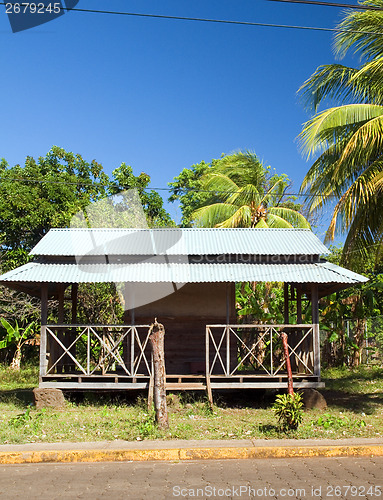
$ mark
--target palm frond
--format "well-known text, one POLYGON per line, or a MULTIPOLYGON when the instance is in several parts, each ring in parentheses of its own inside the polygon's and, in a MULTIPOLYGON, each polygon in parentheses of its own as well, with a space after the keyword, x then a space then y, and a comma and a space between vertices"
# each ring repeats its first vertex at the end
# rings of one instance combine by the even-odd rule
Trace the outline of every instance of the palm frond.
POLYGON ((299 88, 298 92, 300 99, 308 110, 313 110, 316 112, 321 102, 325 99, 339 100, 342 102, 349 102, 351 99, 358 100, 358 87, 350 80, 358 73, 357 69, 352 68, 337 64, 319 66, 310 78, 305 81, 303 85, 299 88))
MULTIPOLYGON (((338 26, 342 31, 338 32, 335 37, 334 47, 336 55, 343 58, 350 49, 355 53, 360 53, 361 59, 368 60, 376 57, 380 57, 383 53, 383 42, 382 38, 383 28, 383 12, 373 10, 357 11, 353 10, 348 12, 344 20, 338 26)), ((382 0, 368 0, 360 3, 362 5, 383 8, 383 4, 382 0)))
MULTIPOLYGON (((267 217, 267 223, 269 227, 274 228, 291 228, 294 226, 285 219, 273 213, 269 212, 268 216, 267 217)), ((258 226, 259 225, 255 226, 258 227, 258 226)))
POLYGON ((212 191, 216 193, 219 198, 225 200, 238 191, 239 189, 238 185, 231 179, 226 175, 219 173, 213 173, 205 175, 201 178, 202 188, 208 191, 212 191))
POLYGON ((215 227, 220 228, 226 228, 247 227, 251 227, 251 209, 247 206, 241 206, 233 215, 220 223, 216 224, 215 227))
POLYGON ((355 129, 362 124, 374 118, 383 114, 383 106, 368 104, 351 104, 328 109, 316 115, 310 120, 304 124, 302 132, 298 136, 302 151, 309 158, 319 151, 323 151, 332 145, 336 144, 337 140, 342 138, 347 131, 351 129, 355 129))
POLYGON ((254 152, 250 151, 240 151, 227 156, 220 160, 217 168, 218 172, 227 176, 235 182, 240 188, 248 184, 252 184, 260 187, 266 185, 266 173, 265 168, 254 152))
POLYGON ((238 207, 244 205, 249 205, 253 204, 258 205, 261 203, 262 198, 256 186, 252 184, 248 184, 239 189, 238 192, 232 194, 227 200, 228 203, 235 205, 238 207))
POLYGON ((216 203, 206 206, 202 207, 193 212, 192 219, 195 225, 201 227, 213 227, 222 222, 233 216, 237 212, 238 208, 237 206, 226 203, 216 203))
POLYGON ((269 228, 269 226, 266 221, 262 218, 260 219, 259 220, 254 227, 258 229, 269 228))
POLYGON ((336 234, 344 232, 348 230, 353 222, 359 211, 368 212, 373 209, 377 197, 382 197, 383 191, 383 162, 379 160, 368 167, 363 174, 359 175, 347 191, 343 195, 338 202, 335 208, 326 237, 327 241, 333 240, 336 234))
POLYGON ((280 207, 271 207, 268 212, 268 222, 270 217, 277 217, 285 220, 289 225, 285 227, 292 227, 312 229, 311 228, 310 224, 307 220, 302 214, 295 210, 289 208, 278 206, 280 207))
MULTIPOLYGON (((345 168, 347 173, 351 171, 354 178, 359 175, 360 171, 381 155, 383 144, 383 105, 382 108, 382 113, 379 117, 373 118, 363 124, 355 131, 343 150, 342 154, 339 159, 339 169, 345 168)), ((346 178, 344 173, 339 176, 346 178)))

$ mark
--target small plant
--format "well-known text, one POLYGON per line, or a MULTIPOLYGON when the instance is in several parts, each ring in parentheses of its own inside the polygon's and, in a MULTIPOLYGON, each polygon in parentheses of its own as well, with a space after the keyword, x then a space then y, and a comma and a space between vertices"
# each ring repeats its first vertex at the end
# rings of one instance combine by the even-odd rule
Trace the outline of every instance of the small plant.
POLYGON ((323 427, 325 430, 334 429, 338 429, 342 427, 360 427, 358 428, 366 427, 366 424, 364 420, 357 420, 353 421, 346 416, 338 417, 327 413, 318 418, 318 419, 315 423, 315 425, 323 427))
POLYGON ((288 394, 281 394, 277 395, 274 403, 272 409, 278 418, 280 425, 283 431, 296 430, 302 421, 303 415, 303 409, 302 394, 296 393, 292 395, 288 394))
POLYGON ((24 328, 20 328, 16 320, 14 327, 8 321, 2 318, 0 320, 3 327, 7 332, 5 337, 0 342, 0 349, 7 348, 12 345, 16 346, 16 349, 10 367, 15 370, 20 371, 20 367, 22 354, 22 347, 27 344, 34 345, 38 345, 39 341, 34 332, 35 326, 34 321, 24 328))
POLYGON ((157 430, 155 420, 155 415, 153 411, 149 413, 143 413, 136 423, 136 427, 140 438, 154 438, 157 430))

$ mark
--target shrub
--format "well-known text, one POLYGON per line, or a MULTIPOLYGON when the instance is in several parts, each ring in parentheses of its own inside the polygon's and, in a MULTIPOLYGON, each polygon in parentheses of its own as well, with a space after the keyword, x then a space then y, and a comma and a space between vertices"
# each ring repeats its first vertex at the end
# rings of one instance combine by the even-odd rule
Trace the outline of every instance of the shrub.
POLYGON ((292 395, 288 394, 278 394, 272 408, 278 418, 279 424, 283 431, 296 430, 302 421, 303 413, 303 409, 302 394, 296 393, 292 395))

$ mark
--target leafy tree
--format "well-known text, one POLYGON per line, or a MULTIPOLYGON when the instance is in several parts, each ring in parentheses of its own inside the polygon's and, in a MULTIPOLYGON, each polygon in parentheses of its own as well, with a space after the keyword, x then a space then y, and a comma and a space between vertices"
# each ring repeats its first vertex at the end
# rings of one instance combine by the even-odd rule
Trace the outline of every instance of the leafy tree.
MULTIPOLYGON (((303 150, 315 160, 303 182, 301 190, 310 196, 309 206, 311 213, 337 201, 325 239, 330 242, 338 234, 347 234, 341 262, 356 269, 362 269, 364 260, 373 258, 377 265, 382 256, 383 220, 381 216, 383 205, 382 189, 383 169, 382 157, 383 149, 383 47, 381 36, 383 28, 383 12, 374 10, 347 12, 339 27, 342 31, 335 36, 335 52, 342 57, 351 50, 360 54, 362 63, 358 69, 336 64, 322 66, 301 86, 300 93, 309 108, 317 113, 304 125, 300 138, 303 150), (318 112, 318 105, 330 99, 338 106, 318 112)), ((366 0, 362 5, 383 8, 383 0, 366 0)))
MULTIPOLYGON (((270 167, 264 166, 253 152, 247 151, 234 153, 214 160, 209 164, 202 162, 182 171, 180 175, 170 185, 172 189, 172 195, 168 200, 173 201, 180 200, 182 215, 181 226, 200 225, 211 226, 224 222, 224 216, 233 217, 233 212, 237 214, 237 220, 240 226, 251 227, 251 218, 256 219, 257 209, 261 218, 264 223, 268 218, 271 226, 283 223, 280 219, 287 218, 284 228, 302 224, 306 228, 309 224, 299 212, 302 207, 295 203, 293 196, 285 196, 291 183, 285 174, 279 175, 272 172, 270 167)), ((261 222, 259 227, 265 225, 261 222)))
POLYGON ((187 168, 183 169, 179 176, 175 177, 173 182, 169 183, 172 194, 169 198, 170 203, 171 202, 179 201, 182 215, 181 226, 186 227, 190 227, 192 224, 192 215, 194 211, 209 200, 211 199, 211 194, 202 189, 202 184, 201 179, 204 174, 213 169, 219 160, 212 160, 211 164, 208 164, 203 161, 201 163, 192 165, 191 168, 187 168))
POLYGON ((19 165, 11 167, 3 160, 0 164, 0 229, 2 253, 2 265, 4 271, 25 263, 28 259, 27 252, 53 227, 68 227, 73 216, 80 211, 85 211, 92 203, 132 188, 137 188, 144 211, 151 226, 175 225, 163 206, 162 198, 154 191, 146 192, 151 179, 147 174, 133 175, 133 168, 124 163, 113 171, 111 180, 103 170, 103 166, 94 160, 89 163, 80 156, 66 151, 61 148, 54 146, 45 157, 41 157, 37 160, 28 156, 23 167, 19 165))
MULTIPOLYGON (((87 162, 82 157, 55 146, 45 156, 37 159, 27 157, 24 166, 17 165, 11 168, 4 159, 0 161, 0 247, 1 271, 6 272, 29 261, 29 250, 53 227, 69 227, 74 215, 82 211, 86 214, 90 213, 93 205, 116 195, 121 194, 121 200, 126 190, 136 189, 145 215, 145 226, 174 226, 174 222, 164 208, 161 196, 153 190, 147 190, 151 178, 145 173, 134 175, 132 167, 124 163, 114 170, 110 178, 104 171, 102 165, 95 161, 87 162)), ((121 319, 122 311, 114 285, 80 285, 79 290, 79 317, 89 321, 93 318, 94 322, 116 321, 121 319)), ((14 336, 23 332, 17 325, 16 321, 26 324, 39 320, 39 301, 24 294, 12 291, 2 287, 0 298, 0 312, 7 324, 16 324, 14 336)))
MULTIPOLYGON (((383 314, 383 274, 378 271, 374 273, 365 268, 363 274, 369 278, 368 282, 343 290, 321 299, 320 306, 321 327, 327 334, 323 349, 323 359, 327 365, 343 365, 348 358, 351 365, 356 366, 360 363, 364 346, 367 320, 383 314), (350 321, 353 326, 350 339, 346 334, 346 321, 350 321)), ((341 263, 343 248, 331 246, 332 253, 326 260, 336 264, 341 263)))
POLYGON ((2 245, 4 250, 23 250, 27 251, 41 239, 51 227, 64 227, 69 225, 71 216, 102 196, 107 196, 106 185, 109 179, 102 170, 102 166, 94 161, 88 163, 79 155, 74 155, 54 146, 51 151, 44 157, 40 157, 37 161, 31 157, 26 157, 25 166, 17 165, 11 168, 3 161, 0 172, 0 231, 2 235, 2 245))
POLYGON ((114 170, 112 174, 113 178, 108 187, 108 195, 115 195, 128 190, 137 189, 142 207, 146 216, 148 227, 172 227, 176 225, 168 213, 163 206, 163 198, 154 190, 147 191, 150 183, 150 176, 144 173, 137 176, 133 175, 133 170, 131 166, 122 163, 121 166, 114 170))
POLYGON ((215 199, 207 203, 193 212, 192 216, 196 225, 207 227, 255 227, 259 228, 276 227, 297 227, 310 228, 310 224, 298 210, 286 206, 283 202, 289 183, 286 175, 270 175, 270 170, 264 167, 255 154, 239 152, 221 159, 220 163, 214 166, 212 170, 205 173, 201 179, 203 188, 212 193, 215 199))

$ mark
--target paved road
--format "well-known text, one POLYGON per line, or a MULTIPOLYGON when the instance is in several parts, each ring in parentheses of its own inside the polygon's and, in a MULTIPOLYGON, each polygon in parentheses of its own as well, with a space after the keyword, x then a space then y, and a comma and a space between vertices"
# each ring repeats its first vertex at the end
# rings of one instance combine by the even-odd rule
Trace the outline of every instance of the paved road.
POLYGON ((16 465, 0 466, 0 499, 46 500, 63 499, 113 499, 155 500, 183 498, 196 498, 205 499, 212 498, 237 499, 272 498, 276 499, 291 498, 295 499, 310 498, 335 499, 339 498, 356 499, 374 499, 383 497, 383 456, 373 458, 338 458, 226 460, 216 460, 189 462, 134 462, 16 465))

